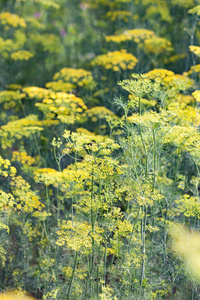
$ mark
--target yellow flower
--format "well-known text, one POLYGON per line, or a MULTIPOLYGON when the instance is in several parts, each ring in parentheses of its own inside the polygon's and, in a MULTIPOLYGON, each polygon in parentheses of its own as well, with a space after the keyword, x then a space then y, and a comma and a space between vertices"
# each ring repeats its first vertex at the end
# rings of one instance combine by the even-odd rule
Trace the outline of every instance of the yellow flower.
POLYGON ((61 86, 60 92, 61 91, 66 91, 64 92, 72 91, 75 87, 82 86, 86 88, 87 89, 91 90, 96 84, 94 80, 91 72, 83 69, 82 69, 65 68, 67 67, 63 68, 53 76, 54 81, 46 84, 46 86, 51 88, 56 91, 58 91, 58 87, 61 86), (68 88, 65 90, 63 89, 68 88))
POLYGON ((15 52, 14 52, 11 54, 11 58, 14 60, 28 60, 34 56, 31 52, 23 50, 19 50, 15 52))
POLYGON ((117 35, 110 36, 106 36, 106 41, 109 42, 111 41, 116 43, 120 43, 129 40, 133 40, 133 38, 135 42, 138 43, 142 40, 144 40, 147 38, 149 38, 155 35, 155 34, 153 31, 145 29, 131 29, 133 30, 128 30, 124 31, 124 33, 117 35))
POLYGON ((200 47, 196 46, 189 46, 190 51, 197 55, 198 56, 200 56, 200 47))
POLYGON ((157 55, 162 53, 165 51, 169 52, 173 50, 171 42, 164 38, 154 36, 154 37, 149 38, 144 40, 144 42, 139 44, 139 46, 143 49, 146 54, 150 54, 152 53, 157 55))
POLYGON ((8 25, 14 27, 26 27, 26 23, 24 19, 15 14, 12 14, 8 12, 5 12, 0 14, 0 22, 4 25, 8 25))
POLYGON ((73 94, 63 93, 65 92, 60 92, 56 93, 52 92, 49 95, 49 97, 44 99, 42 103, 38 103, 34 104, 39 108, 37 109, 42 110, 46 117, 46 119, 54 119, 56 115, 58 121, 59 119, 62 123, 73 124, 77 121, 81 121, 83 111, 88 107, 86 106, 81 98, 77 97, 73 94))
POLYGON ((106 68, 107 69, 111 69, 114 71, 126 70, 128 67, 128 65, 130 69, 130 66, 133 67, 136 65, 138 61, 136 57, 131 54, 126 52, 127 51, 123 49, 120 51, 108 52, 107 54, 103 54, 98 56, 92 61, 92 65, 98 65, 106 68))

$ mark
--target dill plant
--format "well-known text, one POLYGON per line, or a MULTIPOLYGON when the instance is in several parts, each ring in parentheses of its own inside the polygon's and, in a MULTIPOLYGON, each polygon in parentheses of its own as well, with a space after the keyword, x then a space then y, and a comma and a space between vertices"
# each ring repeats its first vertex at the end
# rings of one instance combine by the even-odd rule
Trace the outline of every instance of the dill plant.
POLYGON ((2 75, 0 79, 0 152, 0 236, 1 290, 11 289, 27 290, 39 299, 163 299, 169 298, 190 299, 199 299, 199 272, 195 266, 195 260, 198 267, 199 227, 199 139, 199 96, 198 85, 200 68, 197 63, 199 52, 199 6, 194 7, 194 1, 160 1, 100 0, 74 1, 68 0, 68 6, 63 0, 53 1, 19 1, 1 1, 0 23, 2 30, 0 56, 2 75), (121 87, 130 95, 111 100, 121 87), (139 74, 135 74, 129 79, 134 67, 139 74), (184 224, 187 228, 176 226, 176 222, 184 224), (191 244, 192 250, 187 248, 187 244, 191 244), (120 87, 115 85, 121 79, 120 87), (189 34, 187 39, 185 27, 189 34))
MULTIPOLYGON (((134 80, 126 80, 119 83, 122 87, 135 96, 135 102, 133 97, 127 103, 119 99, 115 100, 116 105, 124 110, 123 122, 113 122, 113 126, 120 126, 125 136, 119 140, 124 153, 121 157, 129 167, 124 174, 127 174, 125 182, 130 182, 133 190, 132 194, 132 198, 128 205, 127 213, 131 215, 134 214, 137 218, 138 230, 141 236, 141 246, 140 277, 137 277, 143 292, 138 292, 143 298, 150 287, 145 277, 152 267, 147 258, 153 257, 154 253, 149 240, 153 243, 156 236, 159 236, 160 226, 161 224, 159 220, 163 220, 166 231, 166 220, 170 217, 166 214, 162 212, 166 211, 161 207, 166 206, 170 211, 173 210, 173 202, 178 195, 177 185, 176 182, 179 177, 180 167, 179 162, 180 156, 184 156, 184 152, 187 146, 187 142, 190 146, 193 142, 186 139, 187 131, 182 124, 180 127, 179 139, 181 139, 181 133, 185 136, 182 141, 183 149, 176 145, 179 152, 171 186, 171 194, 164 190, 160 180, 164 169, 166 168, 165 159, 167 152, 171 148, 170 143, 176 141, 173 138, 173 133, 179 126, 175 125, 181 120, 178 114, 170 110, 170 106, 173 101, 174 95, 170 100, 170 95, 164 100, 168 102, 167 106, 164 101, 160 101, 161 106, 159 113, 150 110, 146 112, 141 110, 141 101, 142 97, 152 101, 156 95, 162 97, 162 88, 165 94, 161 80, 154 81, 147 76, 133 74, 134 80), (171 142, 166 140, 168 133, 171 137, 171 142), (163 218, 158 218, 160 212, 163 218), (148 239, 149 234, 152 237, 148 239), (148 229, 150 233, 147 235, 148 229)), ((163 253, 163 259, 166 260, 166 244, 163 253)), ((187 89, 187 83, 185 86, 181 85, 181 89, 187 89)), ((189 131, 197 132, 192 126, 189 131)), ((158 288, 157 293, 162 293, 158 288)), ((178 93, 178 86, 175 92, 178 93)), ((168 288, 162 292, 167 292, 168 288)))

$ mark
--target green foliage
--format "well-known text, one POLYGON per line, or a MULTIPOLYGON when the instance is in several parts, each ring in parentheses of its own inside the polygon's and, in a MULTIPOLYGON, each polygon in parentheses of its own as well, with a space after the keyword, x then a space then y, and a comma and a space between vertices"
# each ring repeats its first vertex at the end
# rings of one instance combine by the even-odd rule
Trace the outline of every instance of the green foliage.
POLYGON ((199 274, 200 166, 200 122, 199 105, 200 99, 199 82, 200 66, 199 62, 200 50, 199 3, 192 0, 156 0, 152 1, 110 0, 12 0, 0 2, 0 64, 1 68, 0 87, 0 262, 0 299, 54 299, 58 300, 73 299, 200 299, 199 274))

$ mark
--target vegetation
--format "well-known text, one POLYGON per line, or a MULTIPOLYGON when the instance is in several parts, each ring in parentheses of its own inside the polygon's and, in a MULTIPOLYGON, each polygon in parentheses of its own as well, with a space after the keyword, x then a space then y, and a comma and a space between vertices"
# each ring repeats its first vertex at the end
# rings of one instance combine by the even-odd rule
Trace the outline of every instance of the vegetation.
POLYGON ((77 299, 110 300, 141 299, 199 299, 200 291, 200 234, 200 107, 200 46, 200 2, 193 0, 1 0, 0 5, 0 63, 1 67, 0 84, 0 275, 0 299, 54 299, 58 300, 77 299))

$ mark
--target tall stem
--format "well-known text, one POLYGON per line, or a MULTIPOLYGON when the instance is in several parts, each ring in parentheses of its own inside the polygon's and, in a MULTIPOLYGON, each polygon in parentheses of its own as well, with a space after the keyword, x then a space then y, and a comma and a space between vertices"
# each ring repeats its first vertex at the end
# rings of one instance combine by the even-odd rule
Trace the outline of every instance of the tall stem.
POLYGON ((153 126, 153 156, 154 160, 153 158, 154 162, 154 169, 153 184, 153 191, 154 191, 156 183, 156 144, 155 133, 155 129, 153 126))
POLYGON ((70 284, 69 285, 67 294, 66 299, 69 299, 69 296, 71 288, 74 275, 75 269, 76 269, 77 259, 77 250, 75 253, 74 264, 72 274, 70 280, 70 284))
MULTIPOLYGON (((145 178, 147 178, 148 172, 148 156, 145 143, 143 136, 141 125, 140 123, 139 125, 139 130, 142 143, 145 155, 145 178)), ((141 118, 141 99, 139 96, 139 115, 141 118)))
MULTIPOLYGON (((148 206, 143 207, 143 213, 145 213, 144 218, 142 218, 141 229, 142 250, 142 262, 141 279, 140 284, 142 288, 143 280, 145 277, 145 234, 147 218, 147 214, 148 206)), ((142 131, 141 124, 139 124, 139 130, 142 143, 145 154, 146 161, 145 162, 145 180, 147 180, 148 176, 148 155, 142 131)), ((141 99, 139 96, 139 115, 141 119, 141 99)))
POLYGON ((145 213, 143 225, 142 243, 142 267, 141 276, 141 280, 140 284, 142 288, 143 279, 145 278, 145 250, 146 252, 145 248, 146 244, 145 246, 145 231, 146 227, 147 217, 148 206, 146 206, 145 209, 145 213))

